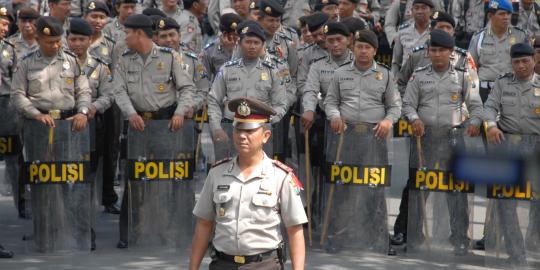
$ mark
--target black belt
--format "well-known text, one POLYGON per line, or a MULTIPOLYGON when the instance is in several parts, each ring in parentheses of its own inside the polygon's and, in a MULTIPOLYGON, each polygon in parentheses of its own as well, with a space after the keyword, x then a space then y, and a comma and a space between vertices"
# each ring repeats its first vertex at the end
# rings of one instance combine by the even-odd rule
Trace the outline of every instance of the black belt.
POLYGON ((48 110, 50 111, 42 110, 38 110, 43 114, 49 114, 53 119, 58 120, 63 120, 77 114, 77 110, 73 109, 71 110, 48 110))
POLYGON ((223 118, 221 121, 221 123, 233 123, 233 120, 227 119, 228 118, 223 118))
POLYGON ((482 80, 480 82, 480 88, 488 89, 492 89, 494 84, 494 81, 490 81, 482 80))
POLYGON ((239 264, 245 264, 254 262, 258 262, 262 261, 267 258, 274 256, 278 256, 277 248, 276 250, 272 250, 267 252, 254 255, 244 256, 237 256, 229 255, 219 251, 215 250, 216 256, 220 259, 227 261, 232 262, 239 264))
POLYGON ((165 108, 162 108, 156 111, 150 112, 136 112, 145 120, 166 120, 171 119, 174 114, 175 111, 177 106, 178 105, 174 104, 170 106, 165 108))

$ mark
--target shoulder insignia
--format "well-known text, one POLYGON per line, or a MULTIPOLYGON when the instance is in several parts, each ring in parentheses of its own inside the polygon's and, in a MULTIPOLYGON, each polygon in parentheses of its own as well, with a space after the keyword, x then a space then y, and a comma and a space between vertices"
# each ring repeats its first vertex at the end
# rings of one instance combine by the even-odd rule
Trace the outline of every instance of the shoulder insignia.
POLYGON ((485 27, 481 29, 474 33, 473 36, 474 36, 478 35, 486 30, 486 28, 485 27))
POLYGON ((377 65, 382 67, 388 70, 391 70, 391 68, 385 64, 384 64, 380 62, 376 61, 377 65))
POLYGON ((501 79, 507 77, 512 77, 513 75, 513 73, 511 72, 509 72, 498 76, 498 79, 501 79))
POLYGON ((215 42, 211 42, 206 45, 204 47, 205 50, 215 45, 215 42))
POLYGON ((416 68, 414 71, 415 72, 424 71, 422 70, 427 70, 427 69, 430 65, 429 63, 428 65, 416 68))
POLYGON ((6 39, 1 40, 4 41, 2 42, 14 48, 15 47, 11 42, 6 39))
POLYGON ((465 69, 461 67, 454 67, 455 70, 462 72, 466 72, 466 69, 465 69))
POLYGON ((25 54, 22 58, 22 60, 23 60, 33 55, 37 50, 38 49, 34 50, 25 54))
POLYGON ((320 57, 316 59, 312 60, 311 64, 313 64, 322 60, 327 59, 328 59, 329 56, 322 56, 324 57, 320 57))
POLYGON ((423 45, 418 46, 414 47, 412 51, 413 53, 416 52, 426 49, 427 48, 423 45))
POLYGON ((288 173, 294 173, 294 169, 286 165, 278 160, 272 160, 272 163, 277 167, 283 170, 288 173))
POLYGON ((512 25, 513 29, 523 32, 527 32, 525 30, 517 26, 513 26, 512 25))
POLYGON ((96 56, 92 57, 99 63, 100 63, 104 65, 108 66, 109 64, 108 62, 99 57, 94 57, 96 56))
POLYGON ((272 160, 272 162, 276 167, 281 169, 286 172, 289 177, 290 175, 289 183, 291 187, 295 192, 297 194, 299 194, 303 188, 301 183, 298 179, 294 173, 294 170, 288 166, 277 160, 272 160))
POLYGON ((279 32, 277 33, 279 37, 287 40, 292 41, 292 40, 286 33, 282 32, 279 32))
POLYGON ((127 49, 122 53, 122 57, 123 56, 129 55, 134 53, 135 52, 129 49, 127 49))
POLYGON ((216 167, 220 165, 228 162, 232 160, 234 158, 230 157, 227 157, 229 158, 225 158, 215 162, 211 167, 212 168, 216 167))
POLYGON ((315 43, 307 43, 309 44, 305 44, 300 48, 303 50, 305 50, 315 45, 313 44, 315 43))
POLYGON ((231 60, 225 63, 224 66, 233 66, 238 64, 239 62, 239 60, 237 59, 233 60, 231 60))
POLYGON ((185 55, 194 59, 198 60, 198 56, 193 52, 184 52, 185 55))
POLYGON ((63 52, 66 53, 66 54, 71 56, 77 59, 77 56, 72 52, 66 49, 64 49, 63 52))
POLYGON ((401 24, 398 28, 398 31, 406 28, 411 24, 409 23, 403 23, 405 24, 401 24))
POLYGON ((346 66, 351 64, 351 61, 347 61, 338 66, 339 67, 341 67, 346 66))
POLYGON ((163 52, 172 53, 172 49, 167 47, 159 47, 159 50, 163 52))
POLYGON ((276 65, 272 63, 273 62, 267 60, 263 60, 262 62, 262 66, 263 65, 271 69, 277 68, 276 67, 276 65))
POLYGON ((104 35, 104 38, 109 41, 113 43, 113 45, 116 44, 116 41, 112 38, 107 35, 104 35))
POLYGON ((292 33, 297 34, 299 33, 293 28, 291 27, 283 27, 288 31, 292 33))
POLYGON ((465 55, 467 55, 468 51, 464 49, 457 47, 455 47, 454 50, 459 53, 465 55))

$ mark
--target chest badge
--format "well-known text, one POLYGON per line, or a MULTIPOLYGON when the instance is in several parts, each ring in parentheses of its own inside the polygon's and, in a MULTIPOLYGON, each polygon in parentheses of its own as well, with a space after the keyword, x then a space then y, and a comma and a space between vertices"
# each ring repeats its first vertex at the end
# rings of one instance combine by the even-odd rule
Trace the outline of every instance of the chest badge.
POLYGON ((71 67, 69 62, 67 61, 66 60, 63 64, 64 71, 65 70, 71 69, 69 68, 71 67))
POLYGON ((159 90, 160 92, 164 92, 165 90, 165 86, 162 82, 160 85, 159 83, 159 90))
POLYGON ((534 114, 540 115, 540 108, 535 108, 534 112, 536 113, 534 114))
POLYGON ((516 43, 516 37, 512 35, 509 37, 509 44, 512 45, 516 43))
POLYGON ((9 54, 10 55, 8 51, 7 50, 3 50, 2 52, 2 56, 5 58, 9 58, 9 54))
POLYGON ((73 79, 71 78, 66 78, 66 83, 69 85, 73 84, 73 79))
POLYGON ((383 73, 381 72, 377 72, 375 75, 376 80, 381 81, 383 78, 383 73))
POLYGON ((108 55, 109 53, 109 51, 107 47, 102 47, 101 50, 101 54, 104 55, 108 55))
POLYGON ((267 81, 269 78, 267 73, 266 72, 262 72, 260 77, 262 81, 267 81))
POLYGON ((458 95, 452 95, 451 98, 452 102, 454 102, 458 101, 458 95))
POLYGON ((90 78, 95 80, 96 79, 98 78, 98 72, 95 70, 94 70, 91 75, 90 78))
POLYGON ((159 71, 163 70, 164 69, 164 65, 163 62, 159 62, 157 65, 156 69, 159 71))
POLYGON ((536 97, 540 96, 540 88, 534 88, 534 96, 536 97))

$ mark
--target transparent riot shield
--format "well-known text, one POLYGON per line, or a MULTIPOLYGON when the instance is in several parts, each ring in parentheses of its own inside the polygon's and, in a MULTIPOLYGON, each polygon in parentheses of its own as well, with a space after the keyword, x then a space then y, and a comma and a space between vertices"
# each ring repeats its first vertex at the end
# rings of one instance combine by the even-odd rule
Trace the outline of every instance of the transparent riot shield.
POLYGON ((342 135, 335 134, 328 125, 326 129, 327 187, 326 202, 324 206, 324 218, 322 226, 321 242, 328 252, 337 252, 345 249, 349 251, 364 252, 372 252, 384 254, 388 253, 389 241, 385 188, 391 185, 391 167, 389 163, 388 151, 390 138, 382 139, 376 138, 373 129, 376 125, 361 123, 359 124, 349 124, 342 135))
POLYGON ((455 179, 450 170, 450 160, 452 153, 458 149, 466 151, 468 146, 476 152, 482 145, 481 137, 473 138, 464 135, 464 128, 446 128, 426 127, 424 137, 411 137, 411 147, 409 181, 409 197, 407 235, 407 256, 413 257, 435 263, 458 263, 463 261, 465 256, 473 256, 469 251, 472 229, 471 222, 473 213, 472 209, 474 197, 474 185, 460 179, 455 179))
POLYGON ((30 252, 35 251, 46 253, 69 252, 89 252, 91 245, 91 195, 92 179, 88 176, 90 158, 89 135, 88 127, 82 131, 76 132, 72 131, 72 121, 60 120, 55 120, 56 128, 50 128, 35 120, 25 120, 24 124, 25 178, 31 189, 33 220, 33 241, 29 241, 27 246, 30 252))
POLYGON ((488 203, 485 226, 485 234, 486 266, 508 269, 540 269, 540 245, 539 217, 539 198, 537 193, 539 189, 539 176, 537 171, 538 167, 537 159, 540 148, 540 137, 536 135, 524 135, 504 134, 505 140, 499 145, 489 144, 488 149, 489 153, 496 156, 500 155, 522 157, 525 162, 523 179, 518 180, 515 184, 500 185, 496 184, 488 185, 487 190, 488 203))
MULTIPOLYGON (((219 161, 223 159, 228 158, 235 156, 237 152, 235 148, 234 143, 232 140, 232 136, 234 128, 232 122, 222 122, 221 126, 227 135, 227 139, 218 141, 213 138, 214 154, 214 162, 219 161)), ((274 151, 273 152, 274 142, 273 144, 274 138, 274 130, 272 127, 272 135, 269 140, 264 146, 264 150, 269 157, 273 157, 274 151)))
POLYGON ((194 121, 185 121, 182 128, 174 132, 169 129, 169 120, 150 120, 145 122, 145 128, 142 132, 129 128, 128 132, 127 153, 127 203, 128 207, 127 220, 127 240, 129 248, 149 248, 154 247, 177 248, 184 248, 190 246, 194 223, 192 212, 194 205, 195 195, 193 189, 193 175, 195 168, 194 160, 195 148, 195 136, 194 121))

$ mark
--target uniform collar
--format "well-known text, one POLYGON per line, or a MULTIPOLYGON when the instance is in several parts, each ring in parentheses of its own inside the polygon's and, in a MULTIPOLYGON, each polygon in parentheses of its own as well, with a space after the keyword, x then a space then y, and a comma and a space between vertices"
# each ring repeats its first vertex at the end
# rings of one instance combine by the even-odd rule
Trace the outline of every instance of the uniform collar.
MULTIPOLYGON (((257 57, 257 62, 255 66, 256 68, 261 69, 262 69, 262 61, 261 57, 257 57)), ((241 67, 245 67, 244 61, 244 57, 240 57, 238 62, 238 66, 241 67)))
MULTIPOLYGON (((492 22, 488 22, 486 26, 487 31, 488 35, 489 35, 493 36, 494 34, 492 30, 491 23, 492 22)), ((512 27, 510 26, 508 26, 507 31, 506 31, 504 36, 503 38, 507 36, 512 34, 512 27)))
MULTIPOLYGON (((364 73, 364 75, 369 73, 372 72, 377 72, 378 66, 378 65, 376 61, 373 61, 373 63, 371 67, 367 69, 364 73)), ((355 61, 351 61, 350 66, 350 68, 351 70, 361 72, 357 67, 355 64, 355 61)))
MULTIPOLYGON (((449 69, 444 72, 443 76, 444 78, 444 75, 448 73, 449 74, 453 74, 455 73, 455 69, 453 65, 450 62, 449 65, 449 69)), ((429 74, 431 74, 436 73, 433 68, 433 66, 434 65, 430 64, 428 69, 427 72, 429 74)))
MULTIPOLYGON (((247 182, 251 180, 259 178, 263 178, 268 175, 272 167, 272 161, 263 151, 263 159, 256 170, 252 173, 251 178, 245 180, 244 182, 247 182)), ((223 175, 233 176, 242 181, 241 173, 240 169, 238 165, 238 156, 236 155, 227 166, 225 172, 224 170, 223 175)))

